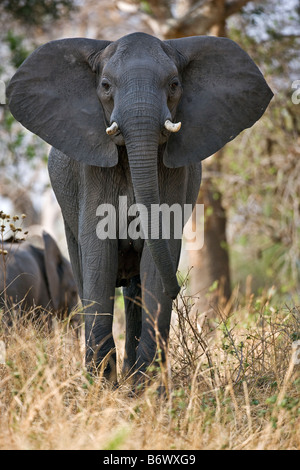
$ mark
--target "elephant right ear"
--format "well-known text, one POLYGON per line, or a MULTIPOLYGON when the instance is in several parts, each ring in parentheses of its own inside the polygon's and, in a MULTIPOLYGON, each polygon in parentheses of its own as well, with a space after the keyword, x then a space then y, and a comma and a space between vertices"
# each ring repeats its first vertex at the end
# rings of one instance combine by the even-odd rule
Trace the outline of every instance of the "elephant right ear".
POLYGON ((32 53, 24 62, 13 77, 7 89, 8 104, 13 116, 27 128, 51 145, 69 156, 81 162, 92 165, 107 167, 116 166, 118 159, 117 148, 106 133, 104 115, 96 90, 96 74, 92 68, 93 59, 111 42, 107 41, 79 38, 69 38, 50 42, 42 46, 32 53))
POLYGON ((183 94, 178 106, 175 121, 182 121, 182 127, 180 132, 172 134, 169 138, 164 156, 164 164, 169 168, 179 167, 196 163, 212 155, 237 136, 241 131, 252 126, 263 114, 273 96, 272 92, 259 69, 246 52, 230 39, 217 37, 196 36, 165 41, 170 46, 176 50, 181 63, 183 94))

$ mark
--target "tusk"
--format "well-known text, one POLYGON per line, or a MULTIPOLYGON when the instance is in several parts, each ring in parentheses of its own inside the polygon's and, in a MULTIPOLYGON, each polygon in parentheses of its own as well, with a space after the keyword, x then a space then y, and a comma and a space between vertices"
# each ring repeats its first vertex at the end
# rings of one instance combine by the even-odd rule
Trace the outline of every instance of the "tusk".
POLYGON ((117 123, 115 122, 113 122, 110 127, 106 128, 106 133, 109 135, 115 135, 117 132, 119 128, 117 123))
POLYGON ((181 122, 176 123, 172 123, 170 120, 166 120, 164 125, 167 130, 171 132, 178 132, 180 130, 181 126, 181 122))

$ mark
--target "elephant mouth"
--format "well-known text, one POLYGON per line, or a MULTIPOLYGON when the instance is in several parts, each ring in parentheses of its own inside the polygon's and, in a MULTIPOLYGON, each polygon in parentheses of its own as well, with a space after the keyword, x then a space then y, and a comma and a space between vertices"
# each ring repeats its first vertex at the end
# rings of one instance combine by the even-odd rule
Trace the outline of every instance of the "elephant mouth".
POLYGON ((110 135, 110 137, 116 145, 121 146, 125 146, 125 140, 123 136, 123 135, 119 129, 114 135, 110 135))

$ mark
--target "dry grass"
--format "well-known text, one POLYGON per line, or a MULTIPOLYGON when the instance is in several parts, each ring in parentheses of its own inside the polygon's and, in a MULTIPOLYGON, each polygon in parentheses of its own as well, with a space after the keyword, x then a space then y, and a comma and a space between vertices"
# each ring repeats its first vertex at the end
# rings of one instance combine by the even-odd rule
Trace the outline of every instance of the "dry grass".
MULTIPOLYGON (((140 396, 132 396, 128 385, 121 382, 119 389, 113 390, 99 379, 93 379, 85 372, 83 344, 60 323, 52 335, 30 323, 26 325, 15 324, 5 335, 3 330, 0 335, 6 346, 6 363, 0 365, 0 449, 126 449, 130 450, 181 449, 300 449, 300 389, 299 366, 292 353, 292 343, 299 338, 299 310, 284 309, 278 312, 271 308, 267 299, 251 299, 245 307, 240 307, 227 321, 221 321, 213 332, 200 332, 198 317, 190 313, 191 299, 182 296, 176 305, 169 352, 169 368, 159 372, 166 386, 166 395, 162 397, 157 392, 160 381, 156 378, 140 396)), ((118 331, 118 352, 123 348, 123 331, 118 331)))

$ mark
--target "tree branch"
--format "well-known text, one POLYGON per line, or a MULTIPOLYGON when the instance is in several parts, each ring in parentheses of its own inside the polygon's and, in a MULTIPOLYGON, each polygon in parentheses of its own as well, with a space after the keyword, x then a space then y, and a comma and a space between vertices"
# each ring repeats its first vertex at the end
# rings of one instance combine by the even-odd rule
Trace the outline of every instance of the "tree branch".
POLYGON ((203 35, 207 33, 213 25, 221 21, 223 15, 218 6, 216 0, 199 0, 192 5, 184 15, 179 18, 173 18, 168 20, 165 34, 167 38, 195 35, 203 35))
MULTIPOLYGON (((225 2, 225 17, 227 18, 232 15, 239 12, 243 6, 245 6, 251 0, 231 0, 233 1, 229 1, 225 2)), ((254 2, 257 0, 253 0, 254 2)))
POLYGON ((217 0, 201 0, 190 2, 190 7, 185 13, 185 14, 178 18, 170 17, 172 16, 162 18, 163 15, 158 15, 156 0, 150 0, 149 3, 153 9, 154 14, 156 18, 149 19, 153 24, 153 20, 158 23, 164 37, 167 38, 181 37, 195 35, 205 35, 210 31, 212 27, 219 24, 230 16, 240 11, 241 8, 247 4, 250 0, 229 0, 224 2, 224 7, 220 9, 220 2, 217 0))

